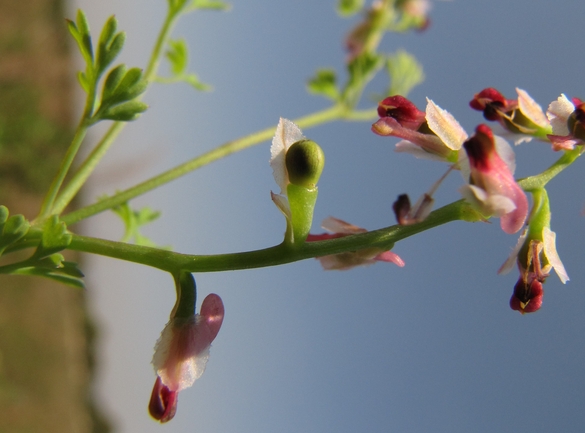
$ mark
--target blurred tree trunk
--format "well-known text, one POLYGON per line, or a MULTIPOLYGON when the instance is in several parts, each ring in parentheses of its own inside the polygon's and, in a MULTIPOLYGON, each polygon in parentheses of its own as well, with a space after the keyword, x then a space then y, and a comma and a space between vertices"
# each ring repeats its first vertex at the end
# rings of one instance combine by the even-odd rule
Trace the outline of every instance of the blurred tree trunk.
MULTIPOLYGON (((87 318, 84 292, 39 278, 0 276, 0 432, 85 433, 107 432, 110 428, 96 410, 90 397, 90 383, 93 360, 91 353, 93 330, 87 318)), ((70 54, 71 45, 65 27, 63 0, 0 0, 0 204, 6 205, 12 214, 21 214, 34 219, 44 194, 71 139, 74 119, 72 115, 74 76, 70 54)))

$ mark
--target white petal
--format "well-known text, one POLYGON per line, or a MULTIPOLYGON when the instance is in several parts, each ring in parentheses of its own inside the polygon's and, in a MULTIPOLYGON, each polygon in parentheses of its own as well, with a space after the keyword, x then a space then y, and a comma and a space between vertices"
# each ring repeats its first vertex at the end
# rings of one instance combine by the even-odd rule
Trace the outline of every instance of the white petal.
POLYGON ((556 233, 552 231, 546 226, 543 230, 543 234, 544 252, 548 261, 553 267, 559 278, 564 285, 569 279, 568 275, 560 259, 556 250, 556 233))
POLYGON ((282 195, 274 194, 271 190, 271 198, 275 204, 284 215, 289 221, 291 218, 291 212, 289 203, 287 197, 286 197, 282 195))
POLYGON ((558 99, 550 104, 547 111, 547 116, 551 124, 553 132, 553 135, 565 136, 569 134, 569 131, 567 125, 567 121, 569 117, 575 109, 575 107, 571 101, 562 93, 558 99))
POLYGON ((209 346, 198 346, 196 341, 197 337, 197 328, 195 324, 202 320, 201 316, 192 316, 184 326, 187 326, 191 347, 177 348, 177 332, 182 332, 177 329, 176 319, 171 319, 166 325, 162 332, 160 337, 155 346, 155 352, 152 360, 152 364, 157 374, 161 379, 162 383, 174 391, 180 391, 191 386, 204 372, 209 355, 209 346), (179 353, 180 349, 186 351, 186 353, 179 353))
POLYGON ((445 162, 445 159, 438 155, 426 151, 419 146, 409 141, 405 140, 402 140, 396 144, 395 151, 399 153, 408 153, 420 159, 424 159, 436 161, 445 162))
POLYGON ((542 128, 547 128, 549 124, 548 120, 543 111, 541 107, 537 102, 533 100, 527 92, 521 89, 517 88, 516 89, 518 96, 518 102, 520 110, 525 116, 537 125, 542 128))
POLYGON ((510 170, 511 173, 514 174, 516 166, 515 158, 515 154, 513 149, 506 140, 499 136, 495 135, 494 140, 496 151, 500 157, 506 164, 510 170))
POLYGON ((508 258, 499 269, 497 273, 500 274, 505 274, 509 272, 517 261, 518 260, 517 256, 524 243, 528 233, 528 228, 525 228, 519 238, 516 245, 513 249, 508 258))
POLYGON ((273 170, 274 179, 281 189, 280 194, 286 194, 286 187, 288 183, 288 176, 285 164, 285 158, 286 152, 291 145, 304 138, 300 129, 291 120, 280 118, 275 134, 272 141, 270 164, 273 170))
POLYGON ((466 132, 450 113, 442 109, 431 100, 427 98, 426 119, 429 127, 443 142, 450 150, 459 150, 468 137, 466 132))
POLYGON ((321 227, 326 230, 332 233, 351 234, 363 233, 367 232, 367 230, 357 226, 351 224, 339 219, 332 217, 328 217, 322 221, 321 227))
POLYGON ((486 216, 493 215, 498 217, 504 215, 513 211, 516 207, 515 203, 509 198, 505 196, 496 194, 488 195, 486 191, 474 185, 464 185, 459 190, 463 197, 470 203, 478 208, 486 216))
POLYGON ((527 143, 533 140, 534 137, 527 135, 516 134, 516 138, 514 140, 514 145, 519 145, 523 143, 527 143))

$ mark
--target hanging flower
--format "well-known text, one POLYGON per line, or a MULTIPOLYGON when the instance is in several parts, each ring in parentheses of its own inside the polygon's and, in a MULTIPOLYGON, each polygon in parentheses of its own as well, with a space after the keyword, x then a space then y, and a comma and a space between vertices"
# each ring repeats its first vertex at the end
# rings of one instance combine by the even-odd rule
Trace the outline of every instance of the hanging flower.
POLYGON ((476 134, 466 141, 464 146, 469 162, 469 184, 463 186, 460 190, 465 199, 476 207, 485 216, 495 216, 500 217, 501 226, 504 232, 511 234, 521 229, 525 222, 528 211, 528 203, 525 193, 516 182, 513 176, 513 171, 498 153, 492 132, 486 125, 479 125, 476 129, 476 134))
POLYGON ((542 285, 554 269, 563 284, 567 282, 569 278, 556 250, 556 234, 550 230, 551 213, 547 191, 543 188, 532 191, 534 204, 530 215, 528 227, 524 230, 511 254, 498 271, 502 274, 508 272, 517 264, 520 274, 519 279, 515 286, 510 305, 512 309, 525 313, 537 311, 542 306, 543 290, 542 285))
POLYGON ((396 144, 396 151, 410 153, 419 158, 430 159, 453 163, 457 163, 459 150, 468 136, 464 130, 452 115, 435 104, 432 100, 428 99, 425 113, 417 109, 414 104, 401 96, 395 96, 384 99, 378 106, 378 113, 381 118, 372 125, 372 131, 378 135, 385 136, 393 136, 404 139, 396 144))
POLYGON ((162 423, 169 421, 174 417, 176 410, 178 395, 180 391, 191 386, 204 372, 209 355, 209 349, 221 326, 224 315, 224 308, 221 298, 215 294, 210 294, 203 301, 200 313, 186 317, 172 317, 163 330, 160 337, 155 346, 155 351, 152 361, 157 377, 150 400, 149 409, 151 416, 162 423))
MULTIPOLYGON (((365 266, 370 265, 378 261, 391 262, 400 267, 405 265, 404 261, 396 254, 390 251, 385 251, 379 248, 373 247, 355 251, 347 252, 319 257, 317 258, 325 270, 346 270, 358 266, 365 266)), ((328 240, 366 232, 367 230, 348 223, 342 220, 333 217, 329 217, 322 221, 322 228, 330 232, 317 235, 309 234, 306 241, 310 242, 328 240)))
POLYGON ((530 230, 526 228, 520 237, 516 246, 498 272, 502 274, 508 273, 516 262, 520 272, 520 277, 515 287, 510 303, 512 309, 525 313, 537 311, 542 305, 543 290, 542 285, 553 269, 563 284, 570 280, 556 249, 556 234, 545 225, 540 233, 533 233, 529 236, 530 230))

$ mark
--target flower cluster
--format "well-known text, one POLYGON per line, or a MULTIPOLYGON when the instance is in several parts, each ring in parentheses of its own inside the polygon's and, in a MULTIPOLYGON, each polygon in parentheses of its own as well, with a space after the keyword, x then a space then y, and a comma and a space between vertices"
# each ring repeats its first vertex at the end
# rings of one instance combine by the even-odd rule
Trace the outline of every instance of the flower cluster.
MULTIPOLYGON (((396 145, 396 151, 410 153, 416 157, 447 162, 462 173, 465 183, 459 190, 465 200, 485 217, 499 217, 502 230, 511 235, 525 227, 516 248, 499 272, 507 272, 516 262, 521 273, 510 301, 511 308, 525 313, 537 311, 542 304, 543 284, 553 268, 564 284, 569 279, 556 250, 556 236, 550 229, 550 210, 545 189, 531 190, 535 202, 529 215, 529 203, 525 192, 513 176, 515 169, 515 155, 509 144, 484 124, 478 125, 470 138, 452 116, 429 99, 424 113, 404 97, 397 95, 383 99, 378 106, 379 120, 372 125, 372 132, 382 136, 392 136, 402 139, 396 145)), ((470 104, 471 108, 482 111, 486 120, 498 122, 504 136, 513 136, 516 144, 536 139, 550 142, 554 151, 571 150, 585 142, 585 102, 575 98, 571 101, 563 95, 550 104, 546 114, 524 89, 517 89, 517 99, 507 99, 495 88, 486 88, 475 95, 470 104)), ((412 210, 407 195, 401 195, 393 207, 400 225, 416 224, 425 218, 433 201, 431 195, 426 193, 412 210)))
POLYGON ((425 113, 421 111, 411 102, 400 96, 394 96, 385 99, 379 104, 378 111, 380 118, 372 127, 374 133, 384 136, 394 136, 402 139, 396 146, 396 151, 410 153, 418 157, 451 163, 461 171, 466 183, 460 190, 464 198, 474 205, 486 217, 493 216, 500 217, 502 229, 507 233, 514 233, 521 229, 525 221, 528 210, 528 204, 526 196, 513 177, 515 166, 513 152, 505 140, 494 136, 486 125, 477 126, 475 135, 470 137, 450 113, 442 109, 432 101, 428 99, 425 113))

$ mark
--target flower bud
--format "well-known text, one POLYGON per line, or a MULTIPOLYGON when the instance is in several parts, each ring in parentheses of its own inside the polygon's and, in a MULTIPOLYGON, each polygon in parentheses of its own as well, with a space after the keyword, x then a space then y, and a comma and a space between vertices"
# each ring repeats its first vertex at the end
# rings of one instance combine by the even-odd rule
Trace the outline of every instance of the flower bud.
POLYGON ((310 140, 299 140, 291 145, 286 154, 285 161, 290 183, 310 189, 314 189, 318 181, 323 169, 325 160, 324 153, 318 144, 310 140))
MULTIPOLYGON (((399 124, 405 128, 417 131, 421 125, 425 124, 425 113, 417 108, 416 105, 406 98, 400 95, 394 95, 386 98, 379 103, 377 110, 380 118, 389 117, 394 118, 399 124)), ((427 133, 430 131, 419 131, 422 132, 427 133)))

